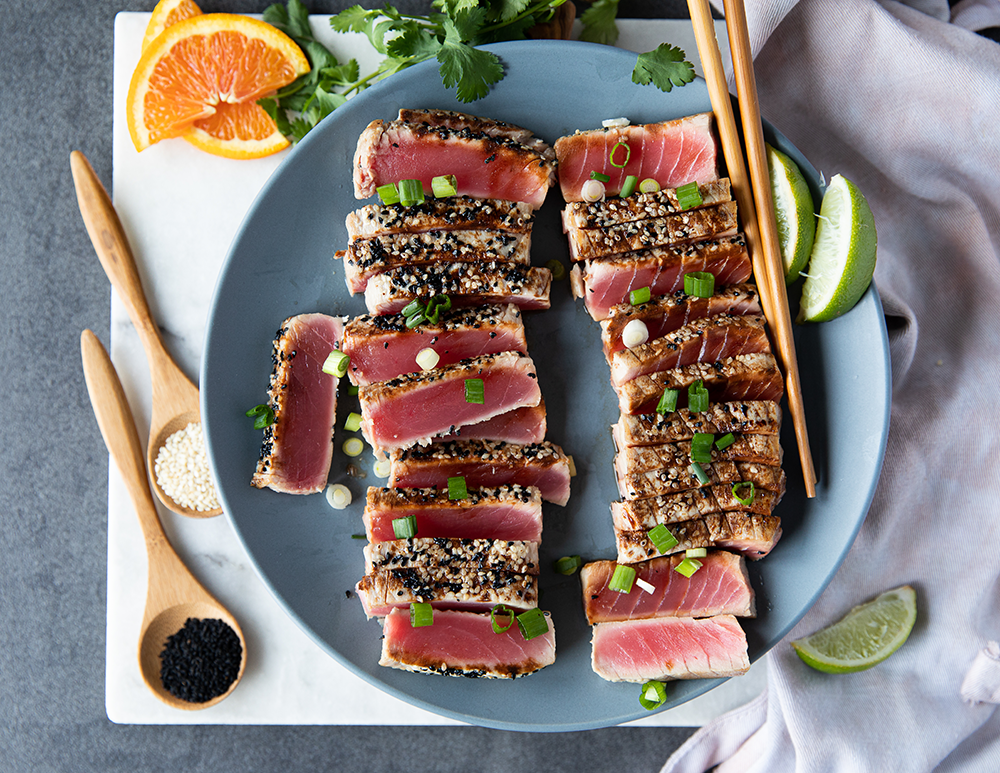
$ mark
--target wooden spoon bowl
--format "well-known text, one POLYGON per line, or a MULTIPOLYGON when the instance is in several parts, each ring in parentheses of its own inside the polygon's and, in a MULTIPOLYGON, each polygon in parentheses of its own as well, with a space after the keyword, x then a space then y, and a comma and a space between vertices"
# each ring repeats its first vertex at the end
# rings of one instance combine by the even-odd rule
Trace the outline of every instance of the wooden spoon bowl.
POLYGON ((174 551, 163 530, 150 490, 143 451, 129 405, 113 365, 102 344, 90 330, 85 330, 80 338, 85 377, 90 397, 103 437, 127 487, 142 528, 148 556, 148 585, 145 611, 140 631, 138 653, 141 674, 148 687, 164 703, 179 709, 196 710, 214 705, 230 694, 241 678, 246 665, 246 646, 243 634, 233 615, 197 581, 174 551), (222 620, 236 633, 242 650, 238 673, 226 692, 207 701, 194 703, 180 699, 165 689, 160 676, 160 657, 169 637, 182 629, 188 618, 222 620))
MULTIPOLYGON (((148 470, 153 471, 159 450, 171 435, 193 422, 200 422, 200 402, 198 389, 172 359, 163 344, 158 327, 153 320, 134 258, 120 221, 106 191, 84 155, 74 150, 71 154, 71 166, 80 210, 89 235, 102 265, 124 305, 145 349, 150 369, 152 386, 152 411, 146 457, 148 470)), ((151 483, 160 501, 170 510, 189 517, 211 517, 222 513, 221 507, 203 511, 178 503, 163 491, 154 475, 151 483)))

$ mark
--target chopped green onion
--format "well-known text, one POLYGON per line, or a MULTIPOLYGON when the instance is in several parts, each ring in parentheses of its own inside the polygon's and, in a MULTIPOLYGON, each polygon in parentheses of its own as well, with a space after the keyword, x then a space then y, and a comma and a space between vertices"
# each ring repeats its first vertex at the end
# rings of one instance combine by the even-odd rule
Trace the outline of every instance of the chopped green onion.
POLYGON ((351 437, 343 442, 342 449, 347 456, 352 457, 357 457, 364 451, 364 443, 359 437, 351 437))
POLYGON ((428 302, 428 309, 432 306, 442 311, 447 311, 451 309, 452 303, 450 296, 447 294, 437 294, 432 296, 428 302))
POLYGON ((433 608, 431 604, 427 602, 412 602, 410 605, 410 618, 411 626, 415 628, 429 626, 433 624, 433 608))
POLYGON ((676 188, 675 192, 678 200, 678 205, 681 210, 686 210, 696 206, 700 206, 703 202, 698 186, 697 182, 691 182, 676 188))
POLYGON ((611 179, 609 175, 599 172, 595 171, 591 171, 588 179, 597 180, 603 183, 608 183, 611 179))
POLYGON ((633 306, 640 305, 647 302, 651 299, 651 289, 648 286, 629 291, 629 303, 633 306))
POLYGON ((346 374, 350 360, 350 356, 341 351, 337 350, 333 350, 328 356, 322 367, 323 372, 340 378, 346 374))
POLYGON ((730 432, 715 441, 716 448, 721 451, 735 443, 735 436, 730 432))
POLYGON ((685 557, 690 558, 702 558, 707 556, 707 549, 703 547, 701 548, 690 548, 685 551, 685 557))
POLYGON ((675 571, 689 578, 701 568, 702 564, 698 559, 685 557, 675 568, 675 571))
POLYGON ((437 304, 432 306, 429 302, 427 309, 424 314, 426 321, 433 325, 438 323, 440 314, 440 308, 437 304))
POLYGON ((424 202, 424 195, 422 181, 414 179, 409 179, 399 181, 399 187, 400 203, 405 206, 410 206, 424 202))
POLYGON ((415 358, 416 363, 420 366, 422 370, 426 370, 433 369, 440 362, 440 357, 436 351, 430 347, 426 347, 418 352, 415 358))
POLYGON ((404 539, 414 537, 417 533, 417 521, 415 515, 409 515, 404 517, 398 518, 392 520, 392 525, 394 533, 396 539, 404 539))
POLYGON ((597 180, 586 180, 581 188, 581 198, 588 203, 594 203, 602 199, 605 195, 606 190, 604 184, 597 180))
POLYGON ((710 482, 710 478, 698 462, 692 462, 689 468, 689 470, 698 480, 701 485, 706 485, 710 482))
POLYGON ((755 484, 751 481, 745 481, 734 484, 732 488, 732 493, 735 499, 743 506, 748 507, 753 503, 755 496, 755 484), (738 491, 739 490, 748 486, 749 486, 749 495, 743 498, 738 491))
POLYGON ((609 163, 614 167, 622 169, 626 167, 629 162, 631 149, 625 140, 619 140, 612 149, 609 154, 609 163), (625 147, 625 159, 623 163, 619 164, 615 162, 615 153, 619 147, 625 147))
POLYGON ((404 317, 408 318, 419 312, 423 312, 425 309, 425 305, 420 299, 415 299, 410 302, 401 310, 404 317))
POLYGON ((390 205, 400 203, 400 197, 398 188, 393 182, 376 187, 376 192, 384 205, 390 205))
POLYGON ((566 270, 564 264, 557 259, 551 259, 546 263, 546 267, 551 271, 553 280, 559 281, 566 276, 566 270))
POLYGON ((663 682, 656 680, 651 680, 644 683, 640 691, 639 701, 643 708, 650 710, 658 708, 666 702, 666 690, 663 682))
POLYGON ((457 181, 455 175, 434 176, 431 181, 432 193, 437 198, 449 197, 457 195, 457 181))
POLYGON ((715 276, 709 272, 691 272, 684 275, 684 291, 687 295, 704 298, 708 298, 713 295, 715 288, 715 276))
POLYGON ((344 429, 347 431, 354 432, 360 429, 362 420, 362 416, 355 412, 350 412, 346 418, 344 424, 344 429))
POLYGON ((714 438, 714 434, 697 432, 692 436, 690 451, 690 458, 694 461, 700 463, 710 463, 712 460, 712 451, 711 449, 714 438))
POLYGON ((352 495, 350 490, 345 486, 341 484, 331 484, 325 491, 325 497, 332 508, 340 510, 345 509, 352 501, 352 495))
POLYGON ((705 388, 703 380, 697 380, 688 386, 688 408, 690 412, 704 412, 708 410, 709 406, 709 394, 707 388, 705 388))
POLYGON ((347 388, 347 394, 351 396, 355 396, 359 394, 359 389, 358 385, 354 384, 350 384, 347 388))
POLYGON ((621 342, 625 348, 631 349, 641 345, 647 342, 649 338, 649 331, 645 323, 640 319, 631 319, 622 331, 621 342))
POLYGON ((460 500, 468 497, 468 493, 466 481, 464 476, 456 476, 454 477, 449 477, 447 481, 449 500, 460 500))
POLYGON ((490 615, 491 626, 495 634, 503 633, 510 629, 514 624, 516 620, 514 611, 503 604, 496 604, 491 608, 490 615), (505 627, 498 621, 498 615, 507 615, 507 623, 505 627))
POLYGON ((254 419, 253 428, 257 430, 262 430, 274 423, 275 418, 273 410, 268 404, 260 404, 247 411, 245 415, 254 419))
POLYGON ((678 544, 678 540, 668 528, 665 524, 658 524, 647 531, 647 536, 654 545, 659 553, 664 554, 678 544))
POLYGON ((577 474, 574 457, 572 455, 568 455, 567 458, 569 470, 570 477, 575 477, 577 474))
POLYGON ((670 413, 676 410, 679 393, 678 389, 665 389, 654 411, 658 414, 665 414, 670 413))
POLYGON ((465 402, 475 404, 484 404, 485 400, 485 391, 483 379, 475 378, 477 379, 465 379, 465 402))
POLYGON ((419 312, 407 317, 405 325, 408 329, 412 329, 418 326, 426 320, 426 318, 423 312, 419 312))
POLYGON ((627 175, 623 182, 622 188, 619 194, 622 198, 630 196, 634 193, 637 183, 638 178, 634 175, 627 175))
POLYGON ((658 192, 661 188, 660 184, 653 178, 646 178, 640 182, 639 189, 641 193, 653 193, 658 192))
POLYGON ((645 592, 651 595, 655 590, 655 586, 646 581, 641 578, 636 578, 635 584, 645 592))
POLYGON ((351 535, 352 540, 353 539, 367 539, 367 535, 363 533, 356 533, 351 535))
POLYGON ((620 564, 616 564, 614 571, 608 585, 609 589, 624 593, 630 593, 633 584, 636 577, 636 571, 634 567, 620 564))
POLYGON ((533 608, 515 616, 522 636, 526 641, 546 633, 550 629, 544 613, 538 608, 533 608))
POLYGON ((554 568, 557 573, 564 575, 572 575, 579 569, 582 564, 582 558, 578 555, 560 557, 554 564, 554 568))
POLYGON ((373 466, 373 472, 376 477, 383 478, 388 478, 391 471, 391 464, 389 460, 385 458, 379 458, 373 466))

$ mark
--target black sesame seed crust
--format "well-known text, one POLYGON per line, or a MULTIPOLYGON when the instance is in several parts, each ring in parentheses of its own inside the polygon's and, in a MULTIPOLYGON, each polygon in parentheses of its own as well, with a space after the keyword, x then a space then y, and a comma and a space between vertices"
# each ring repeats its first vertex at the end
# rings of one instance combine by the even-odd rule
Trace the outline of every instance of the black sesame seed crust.
MULTIPOLYGON (((663 217, 680 211, 675 189, 665 189, 652 193, 636 193, 625 198, 610 196, 593 203, 580 201, 567 203, 564 214, 564 222, 567 227, 591 229, 604 228, 635 220, 663 217)), ((731 200, 731 187, 729 178, 722 178, 698 186, 704 207, 731 200)))
POLYGON ((188 618, 181 630, 167 638, 167 643, 160 655, 161 662, 160 677, 165 689, 180 700, 192 703, 204 703, 226 692, 238 676, 242 658, 242 646, 236 632, 222 620, 188 618))
POLYGON ((534 219, 534 212, 528 204, 494 199, 479 199, 466 196, 456 196, 443 198, 426 197, 424 202, 409 206, 376 204, 363 207, 349 214, 347 218, 348 235, 351 240, 364 236, 373 236, 381 233, 426 231, 436 230, 482 228, 521 234, 530 233, 534 219))
POLYGON ((381 568, 404 568, 465 565, 478 571, 501 571, 533 575, 537 575, 539 571, 537 542, 483 539, 433 538, 416 537, 371 544, 365 546, 366 569, 368 573, 381 568))

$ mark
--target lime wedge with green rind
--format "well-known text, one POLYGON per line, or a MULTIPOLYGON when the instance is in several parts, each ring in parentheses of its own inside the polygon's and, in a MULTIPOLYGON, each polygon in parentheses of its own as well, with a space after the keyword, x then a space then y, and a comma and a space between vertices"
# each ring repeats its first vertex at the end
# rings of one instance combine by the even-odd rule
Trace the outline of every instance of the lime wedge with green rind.
POLYGON ((819 322, 831 320, 849 311, 858 301, 870 285, 876 265, 877 236, 873 213, 867 201, 855 184, 840 175, 835 175, 831 180, 822 200, 815 239, 808 265, 802 273, 806 277, 802 290, 798 322, 819 322))
POLYGON ((813 668, 826 673, 850 673, 865 670, 885 660, 906 641, 916 621, 916 594, 911 586, 906 585, 886 592, 869 602, 853 608, 843 619, 809 636, 791 642, 792 646, 803 661, 813 668))
POLYGON ((770 182, 774 204, 777 227, 786 283, 790 284, 796 280, 808 261, 813 247, 816 229, 815 205, 808 183, 797 165, 789 156, 767 144, 766 148, 770 182))

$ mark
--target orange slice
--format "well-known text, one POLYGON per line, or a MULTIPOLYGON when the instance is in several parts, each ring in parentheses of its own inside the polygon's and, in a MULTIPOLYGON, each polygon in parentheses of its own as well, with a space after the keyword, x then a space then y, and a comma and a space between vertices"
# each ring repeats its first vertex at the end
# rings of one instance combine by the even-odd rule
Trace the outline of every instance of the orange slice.
POLYGON ((310 69, 302 50, 286 35, 271 25, 248 17, 229 14, 205 14, 191 17, 165 28, 144 50, 132 78, 127 99, 127 122, 134 145, 140 151, 166 138, 191 135, 196 145, 217 154, 240 158, 264 156, 288 145, 268 117, 254 102, 259 98, 270 95, 310 69))
POLYGON ((194 16, 201 15, 202 11, 192 0, 159 0, 152 13, 142 43, 143 52, 153 40, 167 28, 183 20, 194 16))

